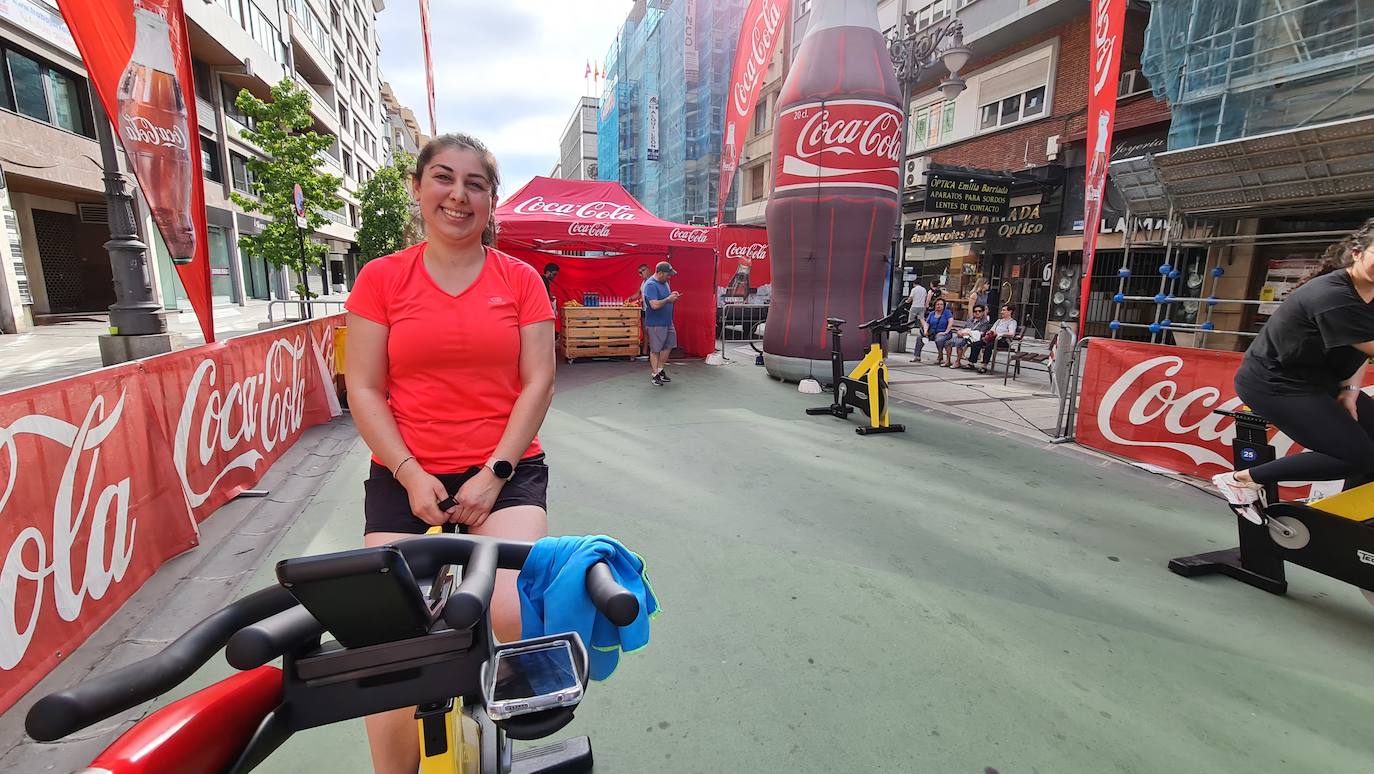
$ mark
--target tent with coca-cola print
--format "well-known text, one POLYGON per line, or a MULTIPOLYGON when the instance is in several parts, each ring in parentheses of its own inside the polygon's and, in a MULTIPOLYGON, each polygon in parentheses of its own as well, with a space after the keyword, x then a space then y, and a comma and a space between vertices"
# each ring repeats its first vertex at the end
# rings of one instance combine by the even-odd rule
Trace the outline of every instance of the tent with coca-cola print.
POLYGON ((568 180, 537 177, 502 202, 495 212, 498 228, 496 247, 542 270, 552 261, 561 269, 551 287, 559 308, 569 300, 582 301, 583 293, 594 292, 603 297, 631 298, 639 291, 638 265, 645 264, 652 272, 657 261, 668 260, 678 273, 669 284, 683 295, 673 309, 679 349, 688 356, 705 357, 715 348, 715 255, 716 229, 668 222, 655 216, 616 182, 568 180), (597 256, 569 255, 583 252, 605 253, 597 256))

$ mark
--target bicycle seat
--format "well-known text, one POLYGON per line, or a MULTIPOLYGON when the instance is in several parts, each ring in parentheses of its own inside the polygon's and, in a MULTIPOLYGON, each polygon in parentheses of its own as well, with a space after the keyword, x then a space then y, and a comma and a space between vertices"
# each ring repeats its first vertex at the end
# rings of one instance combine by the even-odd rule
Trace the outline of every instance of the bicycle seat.
POLYGON ((1264 417, 1254 412, 1247 407, 1242 407, 1241 410, 1233 411, 1218 409, 1214 409, 1211 413, 1229 417, 1235 420, 1239 423, 1249 424, 1259 426, 1266 426, 1272 423, 1264 417))
POLYGON ((838 328, 844 325, 846 321, 842 319, 833 317, 827 317, 826 320, 827 325, 833 328, 838 328))

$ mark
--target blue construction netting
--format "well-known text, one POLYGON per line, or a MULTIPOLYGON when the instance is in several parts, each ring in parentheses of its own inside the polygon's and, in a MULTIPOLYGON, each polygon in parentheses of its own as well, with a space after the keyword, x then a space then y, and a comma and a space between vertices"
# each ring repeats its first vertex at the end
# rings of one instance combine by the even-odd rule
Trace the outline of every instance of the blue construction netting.
POLYGON ((1167 99, 1171 107, 1170 150, 1288 130, 1374 113, 1374 3, 1364 0, 1153 0, 1140 66, 1157 97, 1167 99))
MULTIPOLYGON (((716 2, 675 2, 661 10, 655 7, 632 11, 603 61, 608 78, 598 122, 598 168, 601 179, 618 181, 657 216, 680 222, 701 219, 709 222, 715 216, 725 99, 744 0, 720 0, 716 2), (695 9, 695 68, 691 67, 691 54, 686 47, 689 5, 695 9), (651 99, 657 102, 658 145, 655 159, 650 147, 651 99)), ((734 196, 726 210, 726 221, 733 220, 734 196)))

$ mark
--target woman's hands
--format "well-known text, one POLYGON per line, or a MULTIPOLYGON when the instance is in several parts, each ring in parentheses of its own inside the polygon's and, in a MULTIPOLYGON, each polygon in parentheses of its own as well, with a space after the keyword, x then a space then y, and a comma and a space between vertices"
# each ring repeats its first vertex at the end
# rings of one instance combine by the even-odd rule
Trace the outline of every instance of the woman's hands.
POLYGON ((481 470, 462 485, 456 498, 458 504, 450 512, 449 520, 455 523, 462 524, 472 527, 479 527, 489 518, 493 506, 505 482, 498 478, 489 467, 483 466, 481 470))
POLYGON ((437 478, 427 472, 415 461, 408 465, 403 465, 396 478, 406 490, 412 514, 431 526, 437 526, 450 522, 452 514, 458 512, 458 505, 443 512, 438 507, 438 503, 450 497, 445 487, 437 478))

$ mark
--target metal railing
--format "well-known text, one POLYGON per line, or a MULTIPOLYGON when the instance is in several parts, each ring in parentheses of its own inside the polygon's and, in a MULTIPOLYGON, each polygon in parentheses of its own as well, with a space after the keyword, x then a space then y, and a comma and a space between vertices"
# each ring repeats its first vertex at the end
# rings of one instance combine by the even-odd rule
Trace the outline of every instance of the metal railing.
MULTIPOLYGON (((727 343, 734 344, 754 344, 762 341, 770 304, 727 303, 717 309, 717 337, 722 358, 727 359, 725 352, 727 343)), ((758 347, 753 348, 758 351, 758 347)))
POLYGON ((268 325, 274 325, 311 319, 311 315, 318 307, 327 314, 331 313, 330 307, 335 307, 332 312, 343 312, 347 298, 322 296, 311 299, 271 299, 267 305, 268 325), (290 304, 298 307, 298 317, 292 318, 287 316, 287 308, 290 304), (283 308, 281 320, 276 319, 273 308, 280 304, 283 308))

